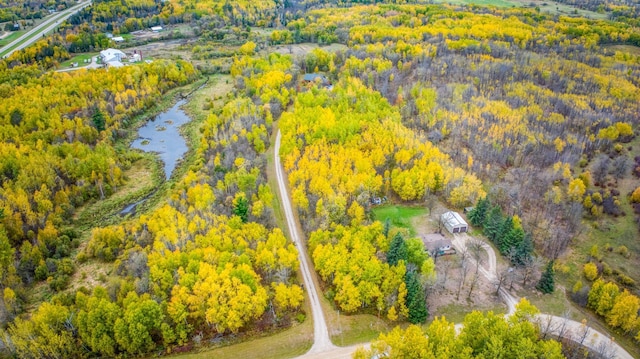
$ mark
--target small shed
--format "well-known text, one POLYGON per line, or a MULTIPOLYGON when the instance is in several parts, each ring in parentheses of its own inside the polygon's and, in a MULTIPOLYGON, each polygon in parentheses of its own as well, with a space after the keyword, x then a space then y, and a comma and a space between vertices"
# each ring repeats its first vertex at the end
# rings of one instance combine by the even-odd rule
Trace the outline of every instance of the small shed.
POLYGON ((462 233, 468 231, 468 226, 467 222, 463 219, 459 213, 452 211, 448 211, 441 215, 441 220, 446 229, 451 233, 462 233))
POLYGON ((163 30, 162 26, 153 26, 152 28, 151 26, 151 31, 154 32, 159 32, 163 30))
POLYGON ((440 233, 434 233, 432 234, 426 234, 421 236, 426 251, 434 258, 439 256, 451 254, 455 254, 456 252, 452 245, 452 241, 446 238, 440 233))
POLYGON ((115 36, 117 37, 112 37, 112 40, 117 43, 122 42, 125 40, 122 36, 115 36))

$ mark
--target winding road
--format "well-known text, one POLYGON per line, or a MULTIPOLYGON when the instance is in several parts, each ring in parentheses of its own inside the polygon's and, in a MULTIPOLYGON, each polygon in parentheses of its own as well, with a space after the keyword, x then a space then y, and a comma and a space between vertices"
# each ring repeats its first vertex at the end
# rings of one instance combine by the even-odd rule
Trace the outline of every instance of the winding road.
POLYGON ((43 22, 23 34, 5 46, 0 49, 0 56, 4 57, 8 57, 14 52, 22 49, 28 46, 34 42, 42 38, 42 34, 46 34, 54 29, 71 16, 85 7, 91 5, 91 0, 78 4, 46 18, 43 22))
MULTIPOLYGON (((278 129, 274 150, 274 159, 280 196, 291 238, 298 248, 301 269, 305 286, 310 299, 314 324, 314 342, 309 352, 299 357, 301 359, 319 359, 330 358, 343 359, 351 358, 356 349, 364 345, 355 345, 347 347, 338 347, 332 344, 318 293, 302 239, 291 204, 284 172, 279 155, 281 140, 281 134, 278 129)), ((545 314, 538 314, 535 320, 540 327, 543 335, 554 335, 572 339, 597 352, 602 353, 609 358, 634 359, 628 352, 607 335, 599 332, 579 322, 566 318, 545 314)), ((497 262, 494 248, 482 241, 482 247, 488 255, 488 268, 481 266, 480 271, 487 279, 493 283, 497 282, 497 262)), ((512 314, 520 299, 512 294, 502 287, 498 293, 508 307, 508 315, 512 314)), ((457 251, 462 252, 472 238, 465 233, 463 234, 455 234, 452 242, 457 251)), ((368 348, 368 343, 363 346, 368 348)))
MULTIPOLYGON (((536 323, 540 326, 543 335, 553 335, 571 339, 609 358, 630 359, 634 359, 628 352, 607 335, 590 328, 584 324, 570 319, 547 314, 538 314, 535 319, 536 323)), ((482 241, 482 247, 488 254, 489 270, 481 266, 480 271, 487 279, 493 283, 497 283, 496 259, 496 255, 493 247, 482 241)), ((508 315, 514 314, 515 306, 521 300, 509 292, 502 286, 499 292, 500 296, 505 302, 508 308, 508 315)), ((452 242, 457 251, 463 251, 471 238, 467 233, 455 234, 452 242)), ((480 239, 474 238, 475 242, 480 239)))

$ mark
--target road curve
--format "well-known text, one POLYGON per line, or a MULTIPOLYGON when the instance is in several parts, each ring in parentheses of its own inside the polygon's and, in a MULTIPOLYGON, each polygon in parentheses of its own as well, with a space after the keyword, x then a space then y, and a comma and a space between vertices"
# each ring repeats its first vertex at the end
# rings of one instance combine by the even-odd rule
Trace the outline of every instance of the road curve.
MULTIPOLYGON (((304 237, 300 234, 293 211, 289 196, 283 168, 281 162, 279 153, 281 141, 281 134, 278 129, 274 150, 274 161, 276 169, 276 174, 280 195, 281 202, 283 207, 291 240, 294 242, 298 249, 298 255, 305 288, 309 296, 314 326, 314 342, 311 348, 302 358, 326 358, 330 357, 335 358, 341 357, 328 354, 329 352, 341 349, 340 352, 344 352, 348 348, 338 348, 332 344, 330 339, 327 325, 319 297, 305 251, 302 239, 304 237)), ((348 353, 349 357, 351 352, 357 347, 353 347, 348 353)))
MULTIPOLYGON (((542 313, 535 317, 536 322, 541 328, 541 332, 561 336, 565 338, 570 338, 595 351, 606 351, 614 357, 620 359, 634 359, 629 353, 606 334, 599 332, 592 328, 590 328, 584 324, 570 319, 542 313)), ((480 271, 488 280, 494 283, 497 281, 496 262, 496 255, 493 247, 484 242, 482 248, 487 252, 489 260, 489 271, 481 266, 480 271)), ((521 299, 511 294, 503 286, 499 293, 500 297, 504 300, 508 308, 508 315, 512 314, 515 310, 515 306, 521 299)), ((454 239, 452 242, 457 251, 462 251, 466 245, 467 241, 472 237, 465 233, 463 234, 454 234, 454 239)), ((476 242, 481 240, 475 238, 476 242)))
MULTIPOLYGON (((347 347, 336 347, 331 343, 323 311, 304 248, 302 240, 302 236, 299 232, 291 204, 284 173, 279 154, 281 139, 281 134, 278 129, 274 150, 274 160, 281 201, 283 206, 291 239, 297 245, 303 279, 310 299, 314 324, 314 343, 308 353, 297 358, 312 359, 322 359, 327 358, 346 359, 351 357, 358 347, 368 347, 368 345, 355 345, 347 347)), ((613 357, 621 359, 634 359, 628 352, 607 335, 590 328, 584 324, 570 319, 546 314, 540 314, 534 319, 543 333, 556 335, 572 339, 597 352, 605 351, 613 357)), ((497 277, 497 262, 495 252, 491 246, 482 241, 482 247, 488 254, 488 268, 481 266, 479 271, 489 280, 495 284, 497 277)), ((509 292, 504 287, 499 290, 500 297, 504 300, 508 308, 508 314, 512 314, 520 299, 509 292)), ((453 244, 459 252, 464 250, 470 237, 466 234, 454 234, 453 244)))
POLYGON ((41 34, 45 34, 53 30, 72 15, 79 11, 83 8, 91 4, 91 1, 86 1, 55 14, 46 19, 42 23, 23 34, 10 43, 0 49, 0 53, 4 57, 8 57, 14 52, 22 49, 28 46, 34 42, 42 38, 41 34), (11 51, 6 52, 7 48, 11 51))

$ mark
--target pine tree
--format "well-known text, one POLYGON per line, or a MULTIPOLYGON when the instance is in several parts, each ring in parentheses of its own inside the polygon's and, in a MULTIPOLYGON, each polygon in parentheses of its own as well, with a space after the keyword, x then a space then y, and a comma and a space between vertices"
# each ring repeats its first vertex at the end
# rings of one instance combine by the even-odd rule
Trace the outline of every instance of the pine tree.
POLYGON ((501 253, 504 254, 508 252, 512 245, 509 236, 511 231, 514 230, 513 221, 511 217, 507 217, 502 223, 494 241, 498 247, 501 253))
POLYGON ((238 196, 235 200, 233 211, 234 214, 240 217, 243 223, 246 223, 248 219, 248 214, 249 204, 247 198, 244 196, 238 196))
POLYGON ((428 312, 426 304, 426 300, 418 276, 415 272, 411 271, 406 273, 405 278, 405 283, 407 287, 407 305, 409 312, 408 320, 413 324, 425 323, 424 322, 428 316, 428 312))
POLYGON ((498 235, 502 226, 503 220, 501 211, 500 207, 496 206, 491 209, 491 210, 488 214, 483 225, 484 229, 483 232, 491 241, 495 242, 498 235))
POLYGON ((385 238, 388 238, 389 233, 391 224, 390 222, 390 218, 386 218, 383 229, 383 234, 385 238))
POLYGON ((104 131, 106 129, 105 126, 105 121, 104 114, 99 110, 101 109, 96 108, 92 118, 93 123, 96 129, 100 132, 104 131))
POLYGON ((549 261, 536 287, 540 291, 546 294, 552 293, 554 290, 554 271, 553 267, 554 261, 549 261))
POLYGON ((401 259, 406 263, 408 259, 408 253, 406 244, 401 234, 397 233, 394 237, 390 245, 389 250, 387 254, 387 262, 391 265, 396 265, 401 259))
POLYGON ((472 225, 478 227, 483 225, 486 218, 489 207, 489 202, 486 197, 478 200, 476 206, 469 213, 469 219, 472 225))
POLYGON ((516 244, 515 249, 515 255, 512 261, 517 265, 524 265, 531 258, 531 254, 533 251, 533 243, 530 234, 525 234, 520 242, 516 244))

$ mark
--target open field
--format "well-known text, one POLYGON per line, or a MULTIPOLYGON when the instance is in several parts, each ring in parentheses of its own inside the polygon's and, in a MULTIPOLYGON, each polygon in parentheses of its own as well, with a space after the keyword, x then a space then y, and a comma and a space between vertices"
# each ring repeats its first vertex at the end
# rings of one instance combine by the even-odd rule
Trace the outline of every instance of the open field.
POLYGON ((0 40, 0 47, 4 46, 8 44, 16 39, 20 36, 26 31, 23 30, 19 30, 21 31, 17 31, 9 33, 9 34, 1 39, 0 40))
POLYGON ((372 210, 375 219, 384 223, 388 217, 389 218, 391 225, 409 230, 412 235, 416 233, 415 229, 411 222, 412 218, 429 213, 427 209, 422 207, 412 207, 392 205, 384 205, 376 207, 372 210))
POLYGON ((541 12, 545 12, 554 15, 577 16, 595 19, 607 19, 608 15, 605 13, 599 13, 591 11, 579 9, 572 6, 552 1, 540 0, 435 0, 432 2, 455 5, 476 5, 485 6, 508 7, 527 7, 538 8, 541 12))
POLYGON ((90 64, 91 63, 85 63, 84 60, 90 59, 94 56, 98 55, 98 53, 83 53, 75 56, 70 59, 60 63, 59 68, 63 69, 66 68, 70 67, 72 63, 76 62, 78 63, 78 67, 84 67, 90 64))

